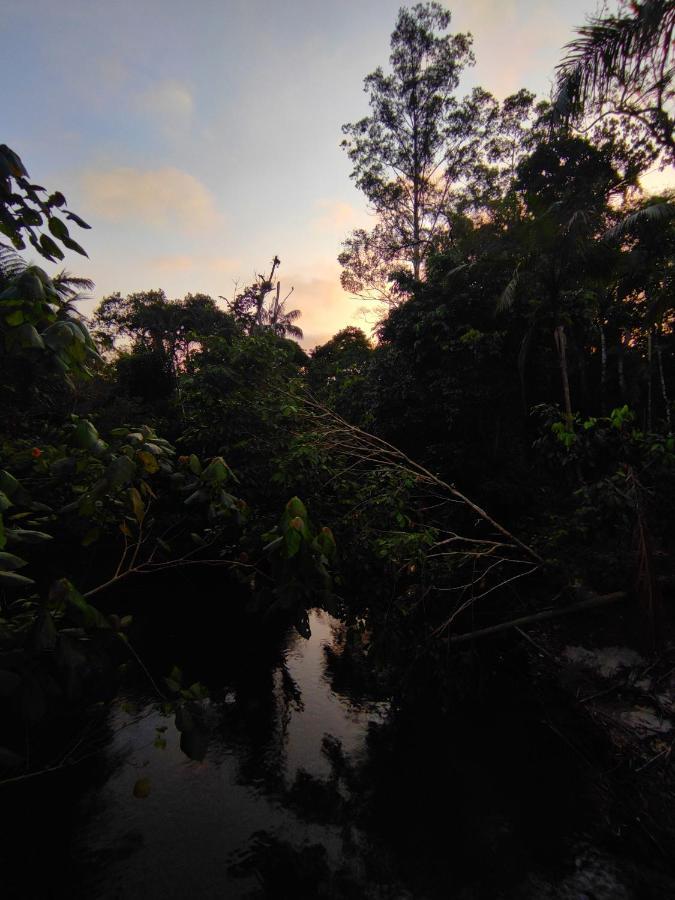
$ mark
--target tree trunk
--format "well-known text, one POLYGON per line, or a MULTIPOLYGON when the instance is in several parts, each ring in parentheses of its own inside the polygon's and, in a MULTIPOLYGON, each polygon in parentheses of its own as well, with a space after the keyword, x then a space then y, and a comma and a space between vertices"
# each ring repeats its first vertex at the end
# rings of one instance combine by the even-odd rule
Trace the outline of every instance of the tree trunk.
POLYGON ((601 415, 606 415, 606 393, 607 371, 607 351, 605 331, 601 320, 598 325, 600 337, 601 361, 600 390, 600 405, 601 415))
POLYGON ((657 361, 661 391, 664 403, 668 434, 672 434, 672 429, 670 403, 667 390, 664 374, 659 336, 662 327, 659 325, 656 335, 656 351, 657 361))
POLYGON ((554 336, 556 345, 558 352, 563 392, 565 414, 569 424, 571 424, 573 417, 570 392, 567 362, 566 351, 566 338, 564 325, 558 325, 554 331, 554 336))
POLYGON ((647 408, 647 431, 650 432, 652 431, 652 377, 652 348, 653 326, 650 325, 647 336, 647 348, 648 370, 647 408))
POLYGON ((622 400, 625 400, 626 396, 626 389, 624 369, 623 344, 623 336, 621 331, 619 331, 617 354, 617 370, 620 393, 622 400))

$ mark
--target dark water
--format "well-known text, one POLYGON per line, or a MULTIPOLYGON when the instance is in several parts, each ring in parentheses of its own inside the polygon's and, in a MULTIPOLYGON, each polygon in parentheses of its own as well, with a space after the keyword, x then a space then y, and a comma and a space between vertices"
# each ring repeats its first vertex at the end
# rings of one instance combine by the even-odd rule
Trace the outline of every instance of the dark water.
MULTIPOLYGON (((358 628, 348 628, 324 611, 311 610, 309 640, 292 629, 263 632, 241 624, 191 636, 180 623, 153 643, 148 638, 142 653, 160 688, 173 660, 185 663, 189 678, 207 683, 211 696, 201 701, 166 704, 139 669, 108 711, 95 720, 90 742, 100 750, 69 770, 29 781, 0 796, 7 824, 0 843, 3 880, 0 897, 105 900, 211 898, 419 900, 633 900, 675 897, 675 886, 647 838, 635 859, 625 858, 625 836, 632 827, 627 817, 613 836, 616 817, 602 759, 592 741, 582 745, 568 706, 516 662, 496 653, 494 670, 481 661, 486 688, 442 714, 437 703, 453 686, 423 681, 418 695, 379 686, 358 628)), ((451 677, 466 671, 463 660, 451 677)))
MULTIPOLYGON (((172 714, 163 713, 160 704, 140 694, 120 699, 109 716, 112 739, 105 754, 110 773, 103 786, 84 799, 90 813, 75 839, 89 895, 103 898, 172 897, 247 897, 265 885, 262 869, 273 867, 271 879, 312 879, 302 868, 316 869, 315 863, 295 859, 296 850, 315 844, 326 850, 317 861, 324 875, 342 865, 343 840, 340 825, 314 821, 331 817, 313 797, 333 776, 333 767, 323 746, 326 734, 353 761, 363 755, 369 723, 383 723, 388 708, 385 702, 359 702, 335 691, 327 674, 326 650, 339 642, 340 624, 325 612, 310 612, 311 639, 306 640, 290 629, 283 642, 279 662, 260 692, 225 691, 220 703, 204 702, 202 744, 195 748, 203 760, 190 759, 180 748, 181 737, 172 714), (134 787, 143 778, 147 797, 134 797, 134 787)), ((340 802, 340 786, 335 783, 330 800, 340 802)))

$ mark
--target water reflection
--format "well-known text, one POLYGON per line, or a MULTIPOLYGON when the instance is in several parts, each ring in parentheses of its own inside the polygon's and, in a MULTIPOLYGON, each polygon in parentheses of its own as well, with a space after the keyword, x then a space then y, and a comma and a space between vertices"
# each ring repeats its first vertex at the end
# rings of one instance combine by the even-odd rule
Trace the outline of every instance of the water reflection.
POLYGON ((315 885, 343 865, 346 835, 338 820, 345 789, 336 772, 336 762, 345 756, 357 760, 364 751, 369 724, 384 721, 386 704, 335 692, 326 671, 327 651, 340 654, 340 624, 326 613, 314 609, 310 614, 311 637, 307 641, 292 630, 285 635, 278 656, 265 668, 259 658, 240 660, 227 684, 207 704, 198 735, 209 746, 186 746, 186 735, 193 733, 140 693, 121 699, 111 714, 110 778, 88 798, 89 818, 78 838, 79 851, 87 866, 90 897, 220 897, 285 896, 278 890, 295 890, 304 883, 315 885), (147 797, 134 797, 134 787, 142 778, 147 797))

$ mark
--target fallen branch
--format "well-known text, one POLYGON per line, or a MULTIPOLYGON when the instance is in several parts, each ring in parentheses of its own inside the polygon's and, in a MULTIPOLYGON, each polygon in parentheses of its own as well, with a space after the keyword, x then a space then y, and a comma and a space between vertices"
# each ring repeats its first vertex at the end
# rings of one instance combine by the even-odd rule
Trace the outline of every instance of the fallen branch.
POLYGON ((341 452, 355 459, 355 464, 378 462, 388 468, 395 468, 414 476, 417 481, 436 486, 466 506, 503 536, 522 550, 539 565, 544 566, 544 560, 535 550, 520 540, 454 486, 444 481, 420 464, 410 458, 398 448, 381 438, 363 430, 350 423, 335 412, 308 395, 299 399, 309 412, 316 430, 322 433, 325 449, 341 452))
POLYGON ((609 605, 627 599, 628 593, 624 591, 619 591, 576 603, 559 609, 548 610, 522 617, 482 629, 449 637, 450 643, 458 643, 478 639, 532 623, 554 619, 570 614, 609 605))

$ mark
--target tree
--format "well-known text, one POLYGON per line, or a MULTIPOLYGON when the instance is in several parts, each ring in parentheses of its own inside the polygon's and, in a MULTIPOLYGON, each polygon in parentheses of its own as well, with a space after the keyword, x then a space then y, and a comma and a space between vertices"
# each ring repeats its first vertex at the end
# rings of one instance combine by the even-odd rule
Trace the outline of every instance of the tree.
POLYGON ((112 347, 117 339, 121 338, 131 342, 131 348, 136 353, 152 354, 174 380, 178 370, 184 364, 192 349, 205 336, 231 336, 236 331, 232 316, 217 307, 215 301, 206 294, 188 294, 183 300, 169 301, 162 290, 135 293, 124 297, 117 293, 104 298, 96 309, 93 320, 98 334, 107 339, 108 346, 112 347))
POLYGON ((554 111, 558 122, 579 124, 590 115, 595 121, 608 116, 626 119, 635 124, 643 139, 654 143, 654 155, 662 157, 668 163, 675 163, 675 152, 673 103, 675 99, 675 69, 673 65, 673 34, 675 27, 675 6, 671 0, 636 0, 627 6, 623 3, 623 14, 592 18, 588 24, 578 29, 578 36, 566 46, 567 54, 558 68, 557 93, 554 111))
POLYGON ((524 365, 536 318, 552 331, 558 359, 566 420, 572 422, 573 414, 568 362, 569 328, 577 321, 588 316, 587 308, 591 295, 584 280, 592 271, 593 240, 600 236, 606 223, 608 198, 626 189, 624 180, 614 167, 610 148, 597 148, 581 138, 560 136, 553 141, 539 146, 518 168, 517 188, 524 206, 524 216, 513 231, 517 262, 513 276, 499 298, 498 311, 509 310, 519 294, 528 297, 532 323, 523 340, 522 365, 524 365))
POLYGON ((248 286, 240 293, 235 293, 233 300, 226 300, 229 310, 248 335, 265 330, 271 331, 278 337, 289 337, 300 340, 303 336, 302 328, 294 324, 301 316, 301 310, 287 310, 285 305, 293 291, 293 286, 282 301, 281 297, 281 282, 275 276, 282 261, 275 255, 272 262, 269 276, 258 274, 254 283, 248 286), (271 294, 271 301, 267 301, 271 294))
MULTIPOLYGON (((424 255, 438 228, 449 187, 447 176, 449 140, 456 122, 459 105, 453 95, 463 69, 473 62, 470 34, 439 34, 449 27, 451 14, 438 3, 432 2, 401 9, 391 40, 391 75, 379 68, 367 76, 364 83, 372 112, 360 121, 342 126, 346 137, 342 144, 353 164, 352 177, 377 213, 379 225, 373 236, 377 249, 375 255, 393 269, 408 264, 417 280, 422 274, 424 255)), ((370 287, 367 271, 359 272, 358 265, 373 242, 365 231, 354 235, 339 258, 345 269, 341 280, 346 289, 358 293, 370 287), (352 258, 357 265, 350 269, 352 258)))
POLYGON ((312 353, 307 371, 307 385, 314 396, 354 424, 365 424, 368 420, 371 404, 371 395, 368 378, 374 353, 374 349, 362 330, 352 326, 348 326, 340 331, 324 344, 316 347, 312 353))

